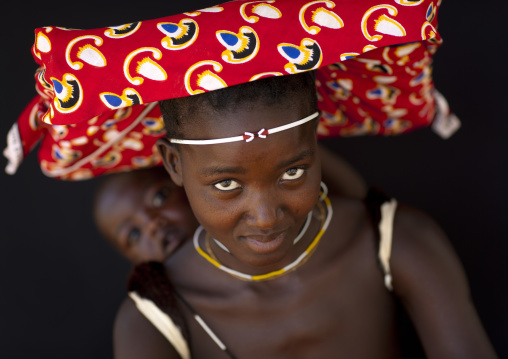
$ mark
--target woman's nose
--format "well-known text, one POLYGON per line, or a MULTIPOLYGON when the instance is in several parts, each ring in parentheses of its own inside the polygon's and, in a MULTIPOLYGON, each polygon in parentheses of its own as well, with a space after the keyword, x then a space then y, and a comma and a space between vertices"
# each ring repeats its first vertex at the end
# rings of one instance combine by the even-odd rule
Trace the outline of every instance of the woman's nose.
POLYGON ((270 229, 275 228, 280 219, 282 218, 283 212, 277 197, 270 191, 261 191, 248 197, 248 208, 245 217, 247 222, 250 226, 262 229, 270 229))

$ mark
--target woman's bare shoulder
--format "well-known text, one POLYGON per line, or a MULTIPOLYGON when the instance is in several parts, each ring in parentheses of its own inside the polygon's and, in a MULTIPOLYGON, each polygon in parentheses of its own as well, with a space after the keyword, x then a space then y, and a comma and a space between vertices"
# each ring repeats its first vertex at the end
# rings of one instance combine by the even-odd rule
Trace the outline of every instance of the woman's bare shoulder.
POLYGON ((469 297, 469 290, 462 265, 454 249, 444 231, 434 219, 424 212, 410 206, 399 204, 394 220, 393 238, 391 263, 395 290, 398 295, 402 297, 413 295, 422 291, 443 290, 442 286, 448 287, 449 292, 453 289, 457 296, 469 297))
MULTIPOLYGON (((459 259, 445 233, 435 220, 423 211, 403 204, 399 204, 397 210, 394 221, 392 256, 391 262, 393 269, 395 281, 397 276, 400 284, 411 286, 414 282, 413 277, 417 278, 425 284, 429 284, 433 281, 450 279, 459 280, 465 284, 461 288, 466 295, 467 287, 462 266, 459 259)), ((399 286, 399 292, 405 288, 399 286)))

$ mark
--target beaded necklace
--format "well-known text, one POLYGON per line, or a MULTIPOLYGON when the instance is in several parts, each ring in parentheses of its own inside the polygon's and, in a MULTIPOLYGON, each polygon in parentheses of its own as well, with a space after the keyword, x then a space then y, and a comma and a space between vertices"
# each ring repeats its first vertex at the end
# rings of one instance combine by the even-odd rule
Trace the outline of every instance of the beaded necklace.
POLYGON ((209 236, 205 236, 206 251, 201 248, 199 244, 199 238, 204 228, 199 226, 194 235, 193 242, 195 249, 200 255, 217 268, 237 278, 248 281, 259 281, 276 278, 290 271, 295 269, 302 264, 310 255, 316 247, 329 225, 333 212, 331 203, 326 194, 326 186, 324 186, 324 190, 317 204, 322 216, 321 227, 317 235, 303 253, 295 260, 293 262, 282 268, 265 274, 255 275, 246 274, 232 269, 220 263, 211 250, 209 240, 209 236), (325 210, 321 201, 326 204, 326 219, 324 215, 325 210))

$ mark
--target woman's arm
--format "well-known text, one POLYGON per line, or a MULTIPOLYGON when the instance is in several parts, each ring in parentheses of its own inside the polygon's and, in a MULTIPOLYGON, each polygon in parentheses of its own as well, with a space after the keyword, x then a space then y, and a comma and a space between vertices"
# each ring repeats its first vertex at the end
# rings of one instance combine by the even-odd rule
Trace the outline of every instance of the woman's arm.
POLYGON ((440 227, 432 220, 421 212, 404 207, 396 213, 391 264, 392 268, 394 292, 401 300, 414 324, 428 358, 455 358, 459 359, 476 358, 498 358, 485 332, 472 302, 466 277, 458 257, 440 227))

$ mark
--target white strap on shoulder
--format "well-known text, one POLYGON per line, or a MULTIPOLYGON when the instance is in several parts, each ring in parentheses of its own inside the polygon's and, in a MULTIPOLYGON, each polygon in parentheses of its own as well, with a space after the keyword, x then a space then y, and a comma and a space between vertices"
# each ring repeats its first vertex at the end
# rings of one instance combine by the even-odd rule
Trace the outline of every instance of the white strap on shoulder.
POLYGON ((392 246, 393 226, 397 203, 396 199, 391 199, 391 201, 383 203, 380 208, 381 212, 381 219, 379 223, 380 240, 378 256, 382 266, 385 275, 384 279, 386 288, 391 291, 393 290, 392 283, 392 276, 389 261, 390 261, 392 246))
POLYGON ((168 315, 159 309, 151 300, 141 297, 135 292, 128 292, 129 296, 135 303, 137 308, 168 340, 183 359, 190 359, 190 351, 188 345, 179 328, 168 315))

